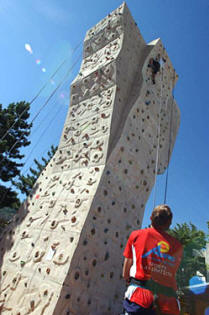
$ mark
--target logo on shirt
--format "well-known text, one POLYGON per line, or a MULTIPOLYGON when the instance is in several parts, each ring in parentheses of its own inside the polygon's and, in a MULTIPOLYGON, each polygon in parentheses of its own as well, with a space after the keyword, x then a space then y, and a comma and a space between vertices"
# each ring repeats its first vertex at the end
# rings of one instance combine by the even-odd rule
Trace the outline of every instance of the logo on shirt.
POLYGON ((161 261, 163 258, 165 263, 167 262, 164 260, 168 260, 171 264, 175 262, 176 258, 168 254, 167 253, 169 252, 170 248, 169 244, 164 241, 160 241, 157 245, 157 246, 153 248, 143 255, 142 254, 142 258, 145 258, 152 254, 152 259, 161 261), (161 259, 154 259, 153 254, 157 256, 157 257, 161 259))
POLYGON ((156 245, 160 246, 160 252, 163 253, 167 253, 170 249, 170 248, 169 244, 164 241, 161 241, 156 245))

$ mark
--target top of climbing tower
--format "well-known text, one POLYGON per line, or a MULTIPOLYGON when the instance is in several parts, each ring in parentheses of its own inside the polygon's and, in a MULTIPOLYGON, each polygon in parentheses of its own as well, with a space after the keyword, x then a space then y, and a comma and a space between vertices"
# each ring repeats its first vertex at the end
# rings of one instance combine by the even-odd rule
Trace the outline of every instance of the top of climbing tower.
POLYGON ((94 36, 98 33, 103 29, 106 27, 108 27, 108 23, 109 25, 110 21, 115 20, 115 21, 119 19, 117 18, 122 15, 127 11, 130 13, 127 6, 125 2, 123 2, 119 7, 110 13, 103 19, 95 25, 90 29, 87 31, 86 35, 85 40, 88 40, 94 36))

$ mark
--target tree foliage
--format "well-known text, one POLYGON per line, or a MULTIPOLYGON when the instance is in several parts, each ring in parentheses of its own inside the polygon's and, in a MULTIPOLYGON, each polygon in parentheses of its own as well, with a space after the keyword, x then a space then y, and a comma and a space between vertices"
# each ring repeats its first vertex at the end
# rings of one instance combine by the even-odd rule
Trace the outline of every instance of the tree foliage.
POLYGON ((169 230, 169 233, 180 241, 184 248, 184 251, 182 261, 177 273, 177 281, 179 288, 182 288, 189 285, 189 280, 195 275, 197 271, 200 271, 205 277, 207 272, 206 269, 205 258, 200 255, 194 254, 202 251, 206 247, 207 235, 202 231, 197 229, 195 225, 191 223, 187 224, 186 222, 182 224, 177 224, 174 228, 169 230))
POLYGON ((3 185, 0 185, 0 197, 1 195, 0 202, 0 209, 1 209, 5 207, 10 207, 17 210, 20 206, 20 201, 18 197, 18 193, 11 188, 12 187, 7 187, 3 185))
POLYGON ((12 209, 14 208, 5 207, 1 209, 0 210, 0 234, 1 232, 10 222, 12 218, 16 213, 16 210, 12 209))
POLYGON ((19 176, 19 178, 18 180, 13 182, 16 187, 24 194, 27 196, 30 192, 43 169, 45 168, 55 153, 57 149, 57 147, 55 147, 52 145, 47 153, 47 158, 42 157, 40 162, 36 159, 34 159, 35 167, 36 168, 30 168, 30 173, 25 176, 23 175, 19 176))
POLYGON ((0 169, 0 182, 1 180, 0 189, 0 208, 7 206, 17 208, 19 207, 19 200, 15 191, 8 187, 14 177, 20 174, 20 169, 23 165, 20 160, 25 156, 20 153, 22 147, 28 146, 31 143, 28 139, 31 129, 32 125, 28 121, 30 114, 29 112, 30 108, 30 104, 26 102, 23 101, 9 104, 5 109, 0 103, 0 169))

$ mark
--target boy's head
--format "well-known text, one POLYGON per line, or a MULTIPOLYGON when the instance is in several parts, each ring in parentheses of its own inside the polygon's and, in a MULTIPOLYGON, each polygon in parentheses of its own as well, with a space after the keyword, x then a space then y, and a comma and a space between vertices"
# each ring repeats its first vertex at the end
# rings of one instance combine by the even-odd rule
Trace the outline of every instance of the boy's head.
POLYGON ((156 206, 152 212, 150 219, 151 219, 151 223, 153 227, 158 229, 167 230, 170 226, 172 222, 172 219, 173 215, 169 206, 164 204, 156 206))

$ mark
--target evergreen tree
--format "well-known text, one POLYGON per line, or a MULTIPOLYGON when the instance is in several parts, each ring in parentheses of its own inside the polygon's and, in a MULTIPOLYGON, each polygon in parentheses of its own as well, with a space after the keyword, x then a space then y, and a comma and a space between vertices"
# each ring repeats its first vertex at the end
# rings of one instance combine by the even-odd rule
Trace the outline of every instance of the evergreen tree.
POLYGON ((0 209, 6 206, 13 207, 17 209, 19 206, 19 200, 15 191, 8 187, 11 182, 16 176, 20 174, 20 169, 23 165, 20 160, 25 156, 20 153, 21 148, 29 145, 31 143, 28 139, 32 125, 33 124, 28 123, 30 104, 26 102, 22 101, 22 102, 13 103, 9 104, 7 108, 3 108, 2 104, 0 104, 0 182, 1 180, 0 189, 0 209))
POLYGON ((16 213, 16 210, 12 209, 14 208, 5 207, 1 209, 0 210, 0 234, 4 228, 9 224, 12 218, 16 213))
POLYGON ((18 180, 19 181, 13 182, 14 184, 23 194, 28 195, 32 189, 35 183, 43 169, 45 168, 55 153, 57 149, 57 147, 55 147, 52 145, 47 153, 47 158, 41 157, 42 162, 40 162, 36 159, 34 159, 34 160, 36 167, 34 168, 30 168, 30 174, 25 175, 27 176, 21 175, 18 180))
POLYGON ((184 248, 184 251, 182 261, 177 273, 177 281, 179 288, 182 288, 189 285, 189 280, 195 275, 197 271, 200 271, 205 277, 207 272, 206 269, 205 258, 200 255, 194 254, 202 251, 206 247, 207 235, 202 231, 197 229, 195 225, 191 223, 190 224, 185 223, 181 224, 177 224, 174 228, 169 230, 169 233, 180 241, 184 248))

